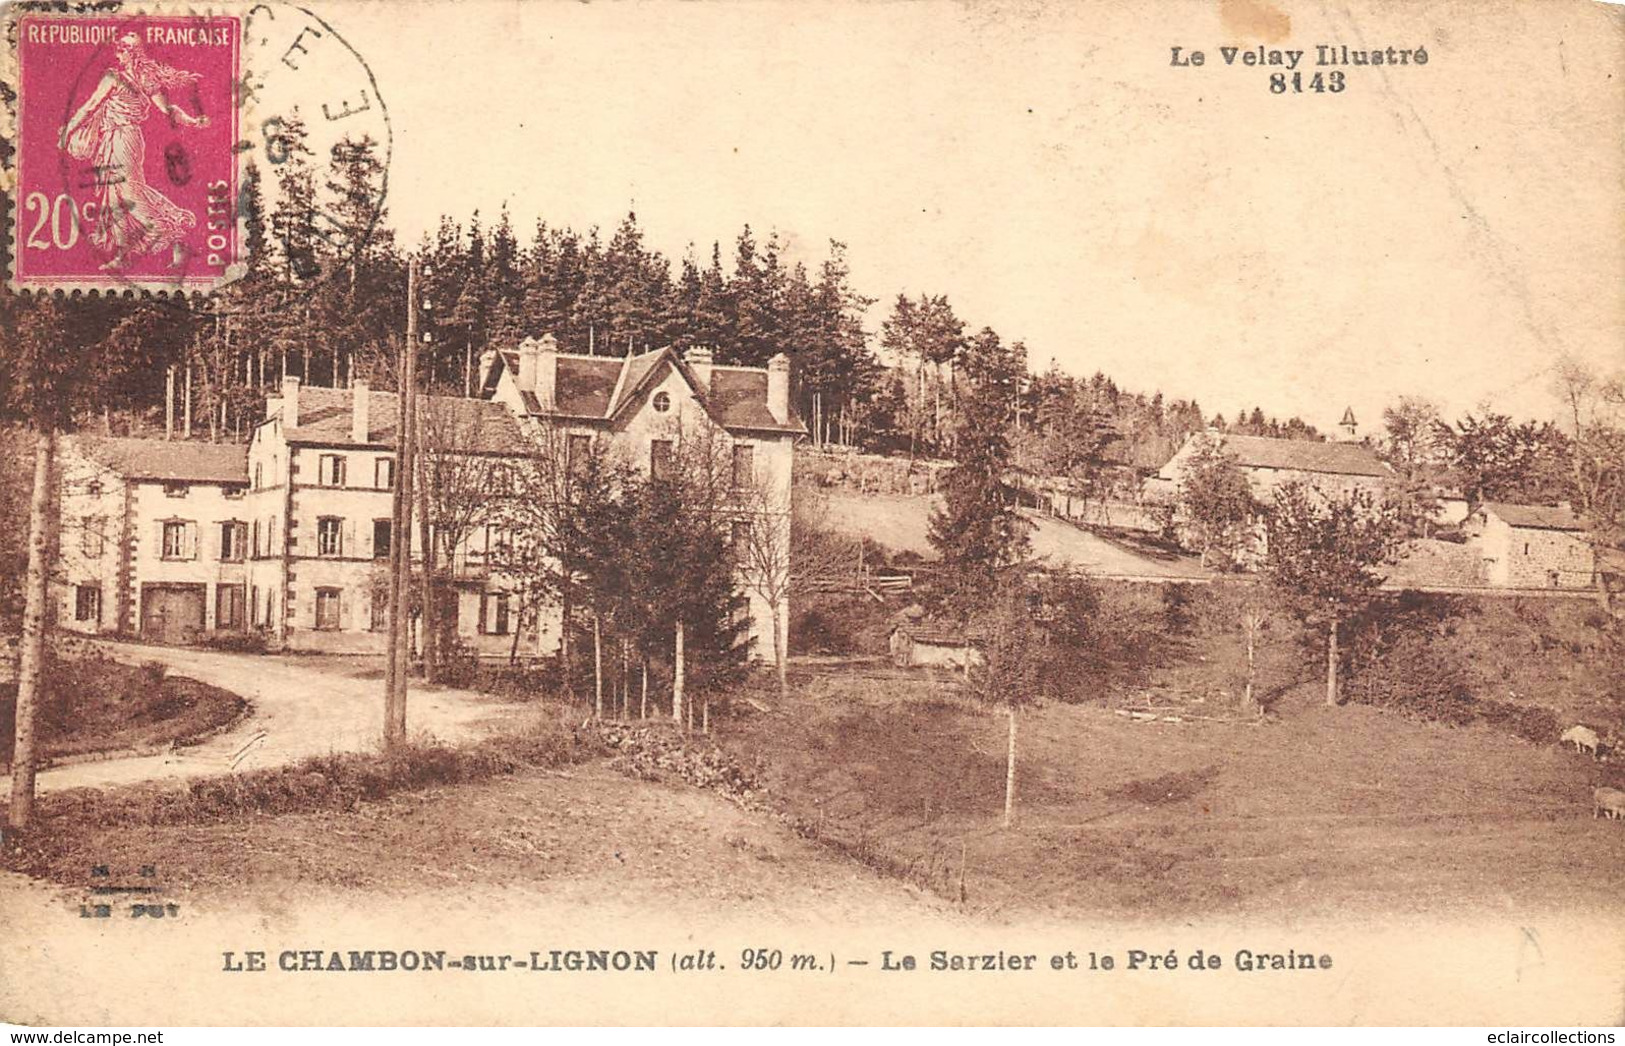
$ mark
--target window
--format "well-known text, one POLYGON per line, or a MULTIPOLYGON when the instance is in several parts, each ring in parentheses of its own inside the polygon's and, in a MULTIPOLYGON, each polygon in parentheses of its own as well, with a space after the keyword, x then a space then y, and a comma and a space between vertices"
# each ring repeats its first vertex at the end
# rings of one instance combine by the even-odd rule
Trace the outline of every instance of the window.
POLYGON ((241 562, 245 557, 247 537, 247 524, 240 521, 225 521, 220 524, 220 561, 225 562, 241 562))
POLYGON ((263 480, 263 463, 256 463, 254 467, 253 481, 253 485, 256 490, 263 489, 264 485, 263 480))
POLYGON ((244 624, 244 593, 243 586, 239 584, 222 584, 216 586, 216 612, 215 629, 241 630, 244 624))
POLYGON ((754 484, 754 463, 753 446, 746 444, 734 446, 732 452, 732 484, 735 488, 742 489, 750 487, 754 484))
POLYGON ((1527 556, 1530 554, 1530 543, 1524 542, 1523 554, 1527 556))
POLYGON ((162 523, 161 558, 167 560, 174 560, 195 558, 195 545, 193 524, 186 521, 166 521, 162 523))
POLYGON ((378 458, 375 462, 375 488, 385 490, 391 490, 394 486, 394 477, 395 463, 393 458, 378 458))
POLYGON ((317 535, 317 555, 322 556, 338 556, 343 554, 342 529, 342 522, 340 518, 327 516, 318 518, 317 535))
POLYGON ((510 528, 493 525, 488 525, 486 529, 485 552, 486 556, 499 561, 512 555, 514 543, 514 531, 510 528))
POLYGON ((252 623, 257 626, 262 623, 262 619, 260 615, 260 603, 258 586, 251 586, 250 591, 250 610, 254 620, 252 623))
POLYGON ((99 558, 103 555, 104 547, 104 537, 105 517, 92 515, 82 517, 81 552, 87 558, 99 558))
POLYGON ((183 483, 166 483, 162 486, 166 497, 177 498, 183 498, 187 496, 188 490, 187 484, 183 483))
POLYGON ((341 589, 336 588, 316 588, 316 630, 336 631, 340 628, 341 589))
POLYGON ((342 455, 320 455, 319 462, 319 484, 325 486, 344 486, 346 482, 346 458, 342 455))
POLYGON ((103 486, 101 482, 93 480, 86 484, 86 492, 89 497, 100 497, 103 492, 103 486))
POLYGON ((652 400, 653 409, 658 413, 664 413, 668 412, 671 406, 671 402, 670 395, 664 391, 659 391, 654 396, 652 400))
POLYGON ((387 558, 391 554, 392 520, 388 519, 374 519, 373 524, 373 555, 375 559, 387 558))
POLYGON ((481 618, 482 630, 485 634, 496 635, 509 635, 511 626, 509 597, 508 593, 485 593, 482 597, 481 618))
POLYGON ((663 480, 671 478, 673 467, 673 442, 669 440, 652 440, 651 445, 651 478, 658 480, 663 480))
POLYGON ((239 485, 224 486, 222 490, 225 498, 233 500, 237 500, 241 499, 245 496, 246 488, 239 485))
POLYGON ((101 590, 99 585, 91 584, 75 586, 75 620, 85 622, 99 623, 101 600, 101 590))
POLYGON ((388 627, 388 604, 387 597, 382 594, 374 594, 370 604, 369 630, 376 632, 386 631, 388 627))
POLYGON ((572 434, 568 436, 567 449, 567 466, 573 470, 580 468, 589 459, 592 448, 592 436, 585 434, 572 434))
POLYGON ((253 554, 256 558, 264 554, 261 538, 260 520, 254 520, 252 526, 252 542, 253 554))
POLYGON ((750 540, 751 536, 751 522, 747 520, 737 520, 732 523, 731 530, 731 543, 737 554, 742 552, 750 540))

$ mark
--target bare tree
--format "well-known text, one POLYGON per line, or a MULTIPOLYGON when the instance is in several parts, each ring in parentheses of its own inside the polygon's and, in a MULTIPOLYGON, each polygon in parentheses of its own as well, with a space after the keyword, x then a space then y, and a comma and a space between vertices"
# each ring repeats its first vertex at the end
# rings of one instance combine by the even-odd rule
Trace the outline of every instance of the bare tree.
POLYGON ((511 488, 505 480, 506 464, 485 450, 479 402, 445 396, 422 396, 417 414, 417 495, 420 504, 419 525, 424 561, 421 575, 423 616, 423 655, 427 680, 437 683, 443 675, 447 634, 454 635, 455 613, 448 631, 445 613, 448 593, 454 593, 459 548, 465 550, 476 528, 496 518, 498 504, 511 488))

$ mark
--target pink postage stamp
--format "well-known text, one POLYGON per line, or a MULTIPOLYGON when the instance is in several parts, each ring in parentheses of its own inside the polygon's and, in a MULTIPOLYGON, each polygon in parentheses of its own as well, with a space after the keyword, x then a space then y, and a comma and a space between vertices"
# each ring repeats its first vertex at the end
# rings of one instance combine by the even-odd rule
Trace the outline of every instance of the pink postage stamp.
POLYGON ((236 84, 240 75, 240 22, 236 16, 121 13, 80 15, 23 14, 16 27, 18 99, 16 207, 13 214, 12 285, 18 289, 198 292, 216 288, 240 273, 243 251, 236 214, 238 185, 236 84))

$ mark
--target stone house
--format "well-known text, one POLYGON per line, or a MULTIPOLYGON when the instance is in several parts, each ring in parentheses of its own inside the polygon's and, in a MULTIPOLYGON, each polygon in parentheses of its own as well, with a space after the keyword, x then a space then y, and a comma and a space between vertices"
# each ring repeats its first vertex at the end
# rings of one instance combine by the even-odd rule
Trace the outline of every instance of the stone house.
MULTIPOLYGON (((514 349, 486 352, 481 359, 481 395, 507 408, 533 438, 556 447, 600 447, 641 472, 657 476, 672 466, 687 441, 702 442, 739 494, 752 491, 734 527, 759 526, 783 547, 776 561, 789 567, 789 519, 795 444, 807 432, 791 403, 789 359, 780 353, 763 368, 717 365, 709 348, 693 348, 683 357, 670 348, 620 357, 559 353, 552 335, 523 341, 514 349), (774 518, 751 520, 766 511, 774 518)), ((773 656, 774 610, 754 587, 742 585, 747 598, 753 657, 773 656)), ((778 618, 781 641, 788 650, 789 606, 780 604, 778 618)))
POLYGON ((59 461, 61 523, 53 607, 57 626, 80 633, 140 632, 168 642, 185 642, 206 631, 245 627, 246 531, 249 514, 244 446, 80 436, 63 439, 59 461))
MULTIPOLYGON (((249 487, 249 623, 286 648, 334 652, 383 651, 387 645, 387 563, 393 541, 392 511, 400 401, 394 392, 376 392, 359 382, 349 389, 302 387, 298 378, 285 378, 279 396, 268 399, 266 418, 255 430, 247 455, 249 487)), ((457 636, 477 654, 507 655, 513 647, 519 616, 510 602, 510 584, 487 568, 485 553, 492 537, 484 525, 474 527, 454 549, 437 548, 451 572, 457 636)), ((456 452, 489 462, 494 470, 521 459, 527 450, 517 420, 498 403, 453 397, 424 396, 423 410, 455 417, 460 436, 456 452)), ((421 500, 415 512, 411 546, 414 562, 422 562, 421 500)), ((522 637, 521 653, 535 653, 543 636, 522 637)))
POLYGON ((1584 589, 1597 584, 1596 553, 1587 537, 1584 524, 1569 505, 1543 506, 1482 502, 1469 514, 1463 528, 1471 544, 1478 548, 1484 564, 1484 575, 1488 585, 1507 588, 1584 589))
POLYGON ((1209 432, 1192 434, 1174 455, 1146 482, 1145 493, 1148 500, 1175 501, 1187 464, 1207 442, 1216 440, 1221 450, 1233 458, 1238 468, 1246 475, 1258 500, 1267 502, 1275 488, 1296 481, 1329 497, 1342 498, 1359 491, 1381 499, 1396 480, 1396 473, 1366 445, 1349 442, 1322 442, 1209 432))
MULTIPOLYGON (((186 642, 206 632, 258 631, 282 648, 331 652, 378 652, 386 648, 386 598, 399 402, 393 392, 312 387, 286 377, 247 446, 136 439, 71 439, 62 453, 62 577, 57 620, 74 631, 138 633, 163 642, 186 642)), ((494 496, 501 496, 501 471, 541 448, 603 447, 650 473, 669 467, 682 440, 708 436, 738 490, 762 490, 760 505, 777 506, 786 570, 793 443, 805 432, 789 403, 789 360, 778 356, 766 368, 716 367, 703 349, 682 358, 668 348, 628 358, 557 354, 550 337, 482 358, 482 398, 423 397, 426 415, 449 420, 456 433, 455 454, 491 464, 494 496)), ((522 619, 512 585, 494 565, 492 553, 515 536, 485 519, 437 555, 451 570, 457 636, 479 655, 544 654, 558 649, 561 622, 557 607, 522 619)), ((755 657, 771 657, 774 614, 759 594, 749 593, 750 634, 755 657)), ((415 519, 410 543, 415 561, 423 559, 423 532, 415 519)), ((780 606, 780 637, 788 646, 788 606, 780 606)), ((733 526, 767 525, 744 514, 733 526)))

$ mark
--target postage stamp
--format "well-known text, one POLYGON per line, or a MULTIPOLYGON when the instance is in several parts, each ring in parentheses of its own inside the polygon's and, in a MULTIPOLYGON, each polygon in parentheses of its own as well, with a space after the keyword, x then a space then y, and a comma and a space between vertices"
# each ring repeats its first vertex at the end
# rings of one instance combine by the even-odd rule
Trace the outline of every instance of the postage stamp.
POLYGON ((212 290, 241 274, 244 251, 234 214, 239 184, 235 90, 240 75, 241 25, 237 16, 135 13, 63 15, 23 14, 16 23, 17 103, 16 206, 12 225, 12 287, 27 290, 133 290, 187 294, 212 290))

